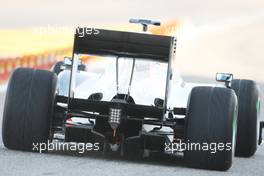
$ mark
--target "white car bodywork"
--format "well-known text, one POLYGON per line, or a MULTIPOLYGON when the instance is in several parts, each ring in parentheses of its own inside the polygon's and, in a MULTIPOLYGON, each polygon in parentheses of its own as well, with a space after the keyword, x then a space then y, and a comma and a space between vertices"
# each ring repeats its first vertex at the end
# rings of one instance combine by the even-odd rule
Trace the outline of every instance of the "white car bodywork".
MULTIPOLYGON (((103 101, 111 101, 113 97, 117 94, 116 81, 116 62, 115 58, 105 58, 99 61, 87 64, 87 71, 78 71, 76 75, 74 94, 74 98, 88 99, 91 94, 100 92, 103 93, 103 101)), ((165 93, 167 63, 163 63, 146 60, 137 60, 136 58, 134 73, 130 90, 130 94, 133 98, 136 104, 147 105, 154 105, 154 99, 159 98, 164 99, 165 93)), ((224 86, 221 84, 198 84, 185 82, 180 75, 174 69, 167 106, 171 111, 174 107, 187 108, 187 106, 189 95, 193 87, 198 86, 224 86)), ((129 83, 132 67, 132 59, 126 59, 119 61, 118 71, 119 89, 118 93, 123 93, 127 94, 129 87, 129 83)), ((58 78, 58 88, 57 86, 58 95, 68 96, 69 94, 70 76, 71 70, 68 68, 59 73, 58 78)), ((87 124, 91 122, 87 119, 75 117, 67 120, 67 123, 72 125, 87 124)), ((155 126, 151 125, 143 125, 143 131, 151 131, 155 126)), ((168 127, 163 127, 162 130, 169 132, 173 130, 168 127)), ((185 118, 182 116, 178 116, 178 118, 185 118)), ((170 136, 170 140, 172 140, 172 136, 170 136)))

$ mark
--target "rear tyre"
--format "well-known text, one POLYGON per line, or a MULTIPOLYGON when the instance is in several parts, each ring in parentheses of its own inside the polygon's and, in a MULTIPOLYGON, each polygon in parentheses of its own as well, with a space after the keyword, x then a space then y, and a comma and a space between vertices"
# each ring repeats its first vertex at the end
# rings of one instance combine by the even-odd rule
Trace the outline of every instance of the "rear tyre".
POLYGON ((257 85, 256 82, 249 80, 233 80, 231 86, 232 84, 232 89, 234 89, 237 95, 238 101, 238 122, 237 135, 235 152, 235 156, 242 157, 250 157, 254 155, 257 149, 258 120, 260 105, 259 90, 257 85))
POLYGON ((51 130, 51 124, 54 102, 56 84, 57 78, 55 74, 51 72, 42 70, 37 70, 26 68, 20 68, 15 70, 10 79, 6 95, 3 118, 2 131, 2 135, 4 146, 10 149, 33 151, 33 143, 47 143, 47 142, 51 136, 50 134, 51 130))
POLYGON ((232 164, 232 148, 235 131, 236 123, 236 109, 237 103, 236 96, 234 91, 226 88, 212 87, 196 87, 192 89, 189 99, 189 102, 187 110, 186 123, 186 138, 185 142, 189 145, 185 152, 185 160, 186 164, 190 167, 206 169, 217 170, 226 170, 230 168, 232 164))

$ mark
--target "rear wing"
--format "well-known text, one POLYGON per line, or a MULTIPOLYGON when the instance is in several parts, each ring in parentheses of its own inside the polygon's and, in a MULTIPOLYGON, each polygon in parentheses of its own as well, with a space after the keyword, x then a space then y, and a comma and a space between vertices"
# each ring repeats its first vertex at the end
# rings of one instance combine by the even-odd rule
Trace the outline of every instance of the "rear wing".
POLYGON ((150 59, 155 60, 163 62, 168 62, 170 55, 170 50, 172 46, 173 41, 173 37, 148 34, 118 31, 95 29, 98 31, 95 33, 84 33, 84 31, 88 31, 92 28, 81 28, 82 30, 77 29, 75 34, 74 41, 73 54, 86 54, 107 56, 128 57, 150 59))
POLYGON ((97 33, 84 33, 84 31, 91 31, 91 28, 81 28, 81 31, 77 28, 74 39, 73 54, 73 58, 70 77, 70 81, 68 101, 68 109, 70 104, 71 99, 74 98, 74 89, 76 81, 75 77, 76 71, 77 73, 79 55, 84 54, 98 55, 107 56, 116 56, 118 65, 118 57, 129 57, 134 59, 149 59, 153 60, 167 63, 167 69, 166 84, 164 102, 162 110, 163 110, 163 117, 164 119, 167 111, 167 106, 168 98, 170 90, 170 83, 172 79, 173 75, 172 67, 172 63, 175 57, 176 49, 176 38, 169 36, 164 36, 141 33, 128 32, 96 29, 97 33))

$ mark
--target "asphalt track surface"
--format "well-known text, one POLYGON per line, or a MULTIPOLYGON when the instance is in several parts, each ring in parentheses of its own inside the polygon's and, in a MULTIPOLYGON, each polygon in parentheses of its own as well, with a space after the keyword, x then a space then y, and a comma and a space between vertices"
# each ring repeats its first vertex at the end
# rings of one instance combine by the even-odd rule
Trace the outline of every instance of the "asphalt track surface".
MULTIPOLYGON (((234 159, 232 168, 225 172, 211 171, 187 168, 182 162, 181 160, 172 160, 167 158, 163 159, 158 157, 154 157, 143 160, 130 160, 119 158, 104 157, 100 155, 95 155, 90 153, 82 154, 78 154, 75 152, 69 152, 55 151, 43 154, 10 150, 6 149, 3 144, 0 137, 0 175, 19 176, 17 175, 36 176, 41 175, 48 176, 59 175, 63 176, 68 175, 89 175, 125 176, 134 175, 159 176, 164 175, 168 176, 172 175, 189 176, 193 175, 194 176, 228 175, 241 176, 258 176, 263 175, 264 170, 263 166, 264 156, 264 146, 259 147, 256 155, 249 159, 241 158, 236 158, 234 159)), ((0 93, 0 127, 1 129, 2 115, 5 93, 0 93)), ((264 91, 264 84, 261 84, 262 98, 264 91)), ((188 77, 189 80, 198 80, 198 78, 192 77, 188 77)), ((212 80, 206 79, 200 79, 201 81, 206 82, 212 80)), ((263 119, 263 111, 262 115, 261 119, 263 119)), ((264 109, 262 103, 262 110, 264 109)))

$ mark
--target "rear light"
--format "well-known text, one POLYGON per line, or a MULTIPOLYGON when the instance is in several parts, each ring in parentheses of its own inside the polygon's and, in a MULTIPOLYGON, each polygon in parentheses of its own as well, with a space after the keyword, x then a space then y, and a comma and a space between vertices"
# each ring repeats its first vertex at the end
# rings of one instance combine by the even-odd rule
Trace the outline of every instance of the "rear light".
POLYGON ((108 121, 112 128, 115 129, 117 128, 121 121, 122 110, 118 108, 110 108, 109 113, 109 119, 108 121))

